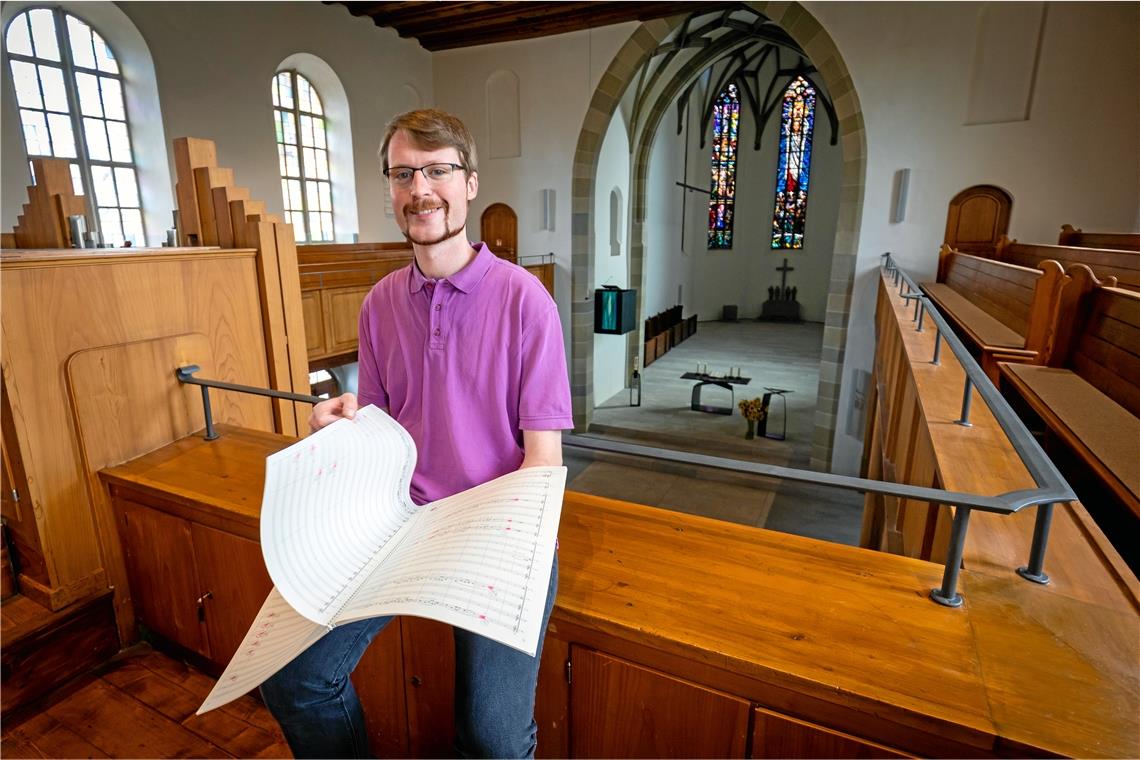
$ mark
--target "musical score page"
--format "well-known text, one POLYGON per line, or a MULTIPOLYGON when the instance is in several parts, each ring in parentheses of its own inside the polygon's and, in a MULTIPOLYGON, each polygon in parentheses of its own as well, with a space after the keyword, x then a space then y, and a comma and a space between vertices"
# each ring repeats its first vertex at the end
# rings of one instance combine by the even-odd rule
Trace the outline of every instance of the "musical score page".
POLYGON ((537 467, 513 472, 459 494, 418 507, 410 500, 410 482, 416 459, 414 443, 405 430, 384 412, 370 405, 358 411, 353 420, 340 420, 268 458, 261 519, 262 549, 274 587, 221 678, 198 711, 198 715, 234 700, 265 681, 337 625, 374 616, 402 614, 431 618, 473 631, 534 656, 538 644, 566 478, 565 467, 537 467))

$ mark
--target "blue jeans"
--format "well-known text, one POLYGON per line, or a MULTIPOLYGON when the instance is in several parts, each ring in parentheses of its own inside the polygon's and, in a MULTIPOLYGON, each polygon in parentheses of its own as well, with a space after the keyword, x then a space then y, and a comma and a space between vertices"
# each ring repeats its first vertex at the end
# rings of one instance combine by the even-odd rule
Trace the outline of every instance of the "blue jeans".
MULTIPOLYGON (((360 758, 370 757, 362 707, 349 677, 370 643, 393 617, 379 617, 338 626, 263 684, 260 690, 272 714, 277 719, 295 757, 360 758)), ((457 751, 464 757, 532 758, 535 752, 537 729, 533 716, 536 686, 543 641, 557 590, 558 563, 555 555, 546 601, 538 649, 535 657, 467 631, 454 627, 456 678, 455 711, 457 751)))

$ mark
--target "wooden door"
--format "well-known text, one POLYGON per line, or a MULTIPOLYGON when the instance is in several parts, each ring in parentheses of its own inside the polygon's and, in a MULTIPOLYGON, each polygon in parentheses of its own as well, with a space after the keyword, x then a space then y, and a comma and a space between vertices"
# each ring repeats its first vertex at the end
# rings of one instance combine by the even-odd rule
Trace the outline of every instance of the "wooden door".
POLYGON ((839 758, 848 759, 877 758, 901 758, 910 756, 889 748, 839 732, 762 709, 756 707, 754 719, 752 758, 839 758))
POLYGON ((204 612, 212 660, 223 667, 230 661, 260 609, 273 585, 266 568, 260 546, 257 542, 193 523, 192 534, 202 595, 206 597, 203 602, 204 612))
POLYGON ((1008 232, 1012 198, 1006 191, 991 185, 977 185, 964 190, 954 197, 950 203, 944 242, 956 250, 979 256, 994 257, 997 241, 1008 232))
POLYGON ((198 565, 193 548, 190 522, 121 498, 115 503, 119 511, 124 555, 131 595, 139 619, 155 632, 184 647, 209 658, 210 654, 204 623, 204 614, 200 615, 198 600, 202 593, 196 570, 198 565))
POLYGON ((517 215, 509 205, 502 203, 494 203, 483 212, 481 219, 481 238, 492 250, 496 255, 517 264, 517 215))
POLYGON ((748 701, 667 675, 593 650, 571 646, 571 751, 574 757, 590 758, 601 757, 643 758, 656 757, 743 757, 746 750, 750 705, 748 701))

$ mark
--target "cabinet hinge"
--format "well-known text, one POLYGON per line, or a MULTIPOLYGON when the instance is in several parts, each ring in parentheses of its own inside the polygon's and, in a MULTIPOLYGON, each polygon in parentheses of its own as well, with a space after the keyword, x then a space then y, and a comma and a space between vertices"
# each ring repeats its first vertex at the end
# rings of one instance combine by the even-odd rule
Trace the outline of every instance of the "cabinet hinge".
POLYGON ((568 684, 572 684, 572 662, 568 658, 565 664, 566 678, 568 684))
POLYGON ((18 490, 12 487, 10 496, 13 502, 19 502, 20 500, 18 490))

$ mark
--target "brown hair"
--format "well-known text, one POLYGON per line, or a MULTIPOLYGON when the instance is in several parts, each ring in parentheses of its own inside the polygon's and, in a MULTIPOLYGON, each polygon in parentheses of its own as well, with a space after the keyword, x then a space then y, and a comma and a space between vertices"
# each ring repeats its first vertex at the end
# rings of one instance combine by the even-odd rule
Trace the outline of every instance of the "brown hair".
POLYGON ((378 154, 383 170, 389 169, 387 150, 393 135, 400 130, 405 131, 417 148, 428 150, 453 147, 458 151, 460 163, 468 173, 477 173, 477 160, 475 142, 467 127, 455 116, 436 109, 419 109, 397 115, 388 125, 378 154))

